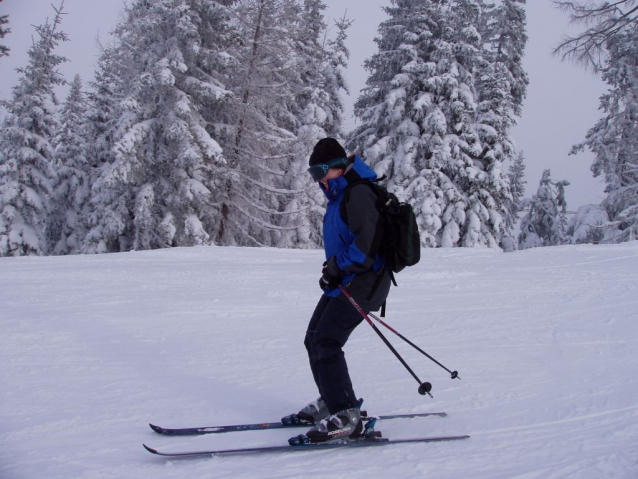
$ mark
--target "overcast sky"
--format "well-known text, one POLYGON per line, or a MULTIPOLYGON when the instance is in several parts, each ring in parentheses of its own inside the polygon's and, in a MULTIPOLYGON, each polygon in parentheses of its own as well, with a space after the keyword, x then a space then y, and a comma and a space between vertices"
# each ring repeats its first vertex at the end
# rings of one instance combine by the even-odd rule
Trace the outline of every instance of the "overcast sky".
MULTIPOLYGON (((604 197, 602 180, 593 178, 590 172, 592 154, 568 155, 572 145, 581 142, 600 116, 598 98, 606 89, 599 78, 552 56, 551 49, 568 30, 568 22, 565 16, 552 6, 551 0, 528 0, 527 11, 529 41, 524 61, 524 65, 530 77, 530 84, 521 119, 513 134, 518 146, 525 153, 527 169, 527 197, 536 192, 543 169, 551 169, 554 181, 566 179, 572 183, 567 189, 568 208, 572 211, 585 204, 600 202, 604 197)), ((118 20, 124 0, 65 0, 65 15, 62 27, 71 40, 60 47, 59 52, 71 61, 60 68, 70 82, 77 72, 82 76, 85 83, 91 79, 99 50, 96 41, 98 37, 105 43, 109 41, 109 33, 118 20)), ((390 0, 324 0, 328 7, 326 15, 331 18, 340 18, 344 14, 354 22, 349 32, 348 45, 351 53, 348 77, 351 94, 347 101, 347 127, 351 128, 355 123, 352 117, 352 106, 365 82, 368 73, 363 69, 363 62, 377 50, 374 41, 379 23, 387 17, 381 7, 390 5, 390 0)), ((54 14, 51 4, 59 5, 59 0, 1 0, 0 15, 9 14, 11 32, 2 42, 11 49, 10 56, 0 59, 0 98, 9 99, 18 77, 14 69, 27 64, 26 52, 31 43, 34 30, 32 26, 43 22, 54 14)))

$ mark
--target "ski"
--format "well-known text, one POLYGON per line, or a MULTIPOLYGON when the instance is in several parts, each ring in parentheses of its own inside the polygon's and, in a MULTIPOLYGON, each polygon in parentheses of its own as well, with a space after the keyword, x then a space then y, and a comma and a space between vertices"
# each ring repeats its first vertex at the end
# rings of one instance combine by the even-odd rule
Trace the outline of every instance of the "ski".
MULTIPOLYGON (((311 427, 313 424, 290 424, 286 425, 280 422, 270 422, 268 423, 260 423, 235 425, 203 427, 183 428, 166 428, 151 424, 148 425, 157 433, 172 436, 184 436, 195 435, 214 434, 243 431, 290 428, 299 427, 311 427)), ((382 420, 399 419, 403 419, 434 416, 443 417, 448 415, 444 412, 435 412, 433 413, 396 414, 379 416, 376 418, 382 420)), ((372 419, 372 417, 363 417, 364 422, 372 419)))
POLYGON ((321 450, 351 447, 374 447, 397 444, 420 443, 451 441, 465 439, 471 437, 466 435, 459 436, 450 436, 428 437, 405 439, 392 440, 387 438, 377 438, 379 437, 357 439, 341 442, 313 443, 297 445, 292 446, 288 445, 257 447, 244 448, 221 450, 209 450, 174 452, 165 452, 143 445, 146 450, 153 454, 166 457, 183 457, 181 458, 204 456, 220 456, 246 454, 267 453, 301 451, 321 450))

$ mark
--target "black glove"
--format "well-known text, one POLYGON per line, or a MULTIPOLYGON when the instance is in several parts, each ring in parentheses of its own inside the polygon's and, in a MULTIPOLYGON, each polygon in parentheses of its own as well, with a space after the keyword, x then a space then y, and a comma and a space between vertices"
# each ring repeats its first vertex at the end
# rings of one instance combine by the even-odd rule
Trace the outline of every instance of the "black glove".
POLYGON ((338 287, 341 282, 343 278, 343 274, 337 267, 333 256, 330 260, 323 263, 322 276, 319 281, 319 285, 322 290, 327 288, 334 289, 338 287))

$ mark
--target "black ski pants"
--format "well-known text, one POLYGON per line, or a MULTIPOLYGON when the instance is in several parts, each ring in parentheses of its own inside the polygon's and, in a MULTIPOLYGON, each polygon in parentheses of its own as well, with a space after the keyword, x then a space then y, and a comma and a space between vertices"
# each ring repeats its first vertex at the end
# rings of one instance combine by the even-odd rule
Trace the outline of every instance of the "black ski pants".
POLYGON ((362 322, 363 318, 351 304, 340 299, 330 297, 323 295, 319 301, 309 323, 306 333, 304 343, 308 352, 311 370, 320 394, 326 403, 330 413, 333 414, 339 411, 357 406, 357 398, 354 393, 344 354, 342 349, 354 329, 362 322))

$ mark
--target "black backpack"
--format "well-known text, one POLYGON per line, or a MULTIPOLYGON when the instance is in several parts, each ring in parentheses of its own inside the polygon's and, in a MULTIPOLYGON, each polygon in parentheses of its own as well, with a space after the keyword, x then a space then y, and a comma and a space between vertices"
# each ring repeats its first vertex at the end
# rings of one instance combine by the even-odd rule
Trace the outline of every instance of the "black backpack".
MULTIPOLYGON (((420 239, 418 227, 413 209, 410 204, 400 202, 395 195, 389 192, 385 187, 367 180, 359 180, 348 185, 344 193, 340 211, 342 219, 348 224, 346 208, 351 188, 356 185, 363 183, 370 185, 377 197, 377 209, 381 217, 383 230, 379 253, 386 261, 387 266, 393 274, 402 271, 405 267, 417 264, 420 259, 420 239)), ((396 287, 396 282, 392 273, 391 274, 392 280, 396 287)), ((377 180, 378 181, 384 180, 385 176, 377 180)))

